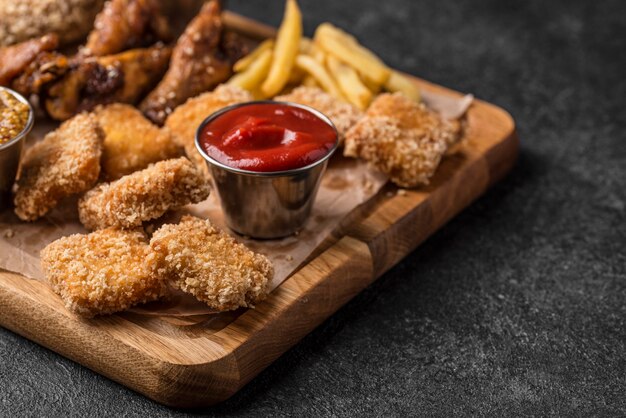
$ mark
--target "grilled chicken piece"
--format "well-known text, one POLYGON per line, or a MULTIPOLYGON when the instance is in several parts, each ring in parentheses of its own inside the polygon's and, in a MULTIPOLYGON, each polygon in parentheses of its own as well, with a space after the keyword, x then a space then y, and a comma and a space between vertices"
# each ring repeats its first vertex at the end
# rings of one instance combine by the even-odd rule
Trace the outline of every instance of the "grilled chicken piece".
POLYGON ((179 105, 183 103, 189 98, 212 89, 222 82, 228 79, 232 73, 232 66, 235 61, 245 54, 245 47, 241 41, 234 33, 224 34, 221 16, 221 9, 218 1, 213 0, 203 6, 200 12, 190 23, 179 39, 173 51, 169 70, 159 85, 142 103, 140 108, 148 118, 161 126, 169 114, 179 105))
POLYGON ((46 86, 64 76, 69 69, 69 61, 67 57, 57 52, 53 51, 51 52, 41 52, 22 72, 18 77, 14 79, 11 85, 12 88, 26 97, 33 95, 38 95, 44 90, 46 86))
POLYGON ((58 36, 54 34, 49 34, 37 39, 33 39, 14 45, 0 48, 0 85, 6 86, 24 70, 28 66, 32 63, 41 52, 47 51, 51 51, 57 48, 59 43, 58 36))
POLYGON ((45 104, 46 110, 53 119, 64 120, 79 112, 91 110, 100 104, 106 104, 117 102, 134 104, 160 80, 167 67, 171 52, 171 48, 159 44, 150 48, 129 50, 119 54, 100 57, 89 57, 78 60, 64 77, 49 88, 45 104))
POLYGON ((105 5, 103 10, 97 15, 93 29, 88 38, 86 46, 83 51, 84 55, 103 56, 114 54, 132 48, 144 47, 159 41, 167 42, 173 38, 168 21, 162 13, 159 0, 110 0, 105 5))

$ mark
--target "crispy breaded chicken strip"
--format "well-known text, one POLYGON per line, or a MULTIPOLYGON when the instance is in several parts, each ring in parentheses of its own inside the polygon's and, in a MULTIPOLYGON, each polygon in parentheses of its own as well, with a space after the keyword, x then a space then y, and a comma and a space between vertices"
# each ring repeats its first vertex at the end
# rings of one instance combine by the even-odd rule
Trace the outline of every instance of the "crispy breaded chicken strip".
POLYGON ((460 129, 459 124, 446 121, 420 103, 418 104, 399 93, 379 95, 372 103, 366 114, 346 135, 344 155, 363 159, 367 161, 375 168, 389 176, 396 185, 409 188, 427 184, 437 168, 448 146, 458 140, 460 129))
POLYGON ((156 162, 180 156, 182 151, 176 143, 168 129, 160 129, 143 116, 135 107, 124 104, 114 104, 104 107, 98 107, 95 112, 97 119, 105 134, 102 162, 102 168, 108 180, 114 180, 126 175, 145 168, 156 162))
POLYGON ((179 208, 188 204, 201 202, 208 197, 210 190, 209 185, 202 173, 186 158, 182 157, 177 159, 173 159, 159 162, 145 169, 123 177, 116 181, 99 185, 85 194, 80 200, 78 205, 80 222, 89 229, 103 229, 109 227, 132 227, 139 226, 142 222, 158 218, 171 209, 179 208))
POLYGON ((102 152, 103 134, 94 117, 88 114, 80 114, 62 124, 58 129, 46 135, 44 139, 27 150, 21 162, 21 167, 19 177, 14 187, 14 194, 15 212, 21 220, 32 221, 44 215, 57 205, 60 200, 68 196, 86 191, 92 187, 96 182, 100 173, 100 160, 102 152))
POLYGON ((178 144, 184 148, 188 157, 206 174, 208 174, 208 170, 204 159, 195 148, 195 137, 196 131, 203 120, 215 112, 227 106, 234 104, 253 100, 252 96, 249 92, 238 87, 226 85, 220 85, 214 91, 205 93, 188 100, 182 105, 176 108, 172 114, 166 120, 165 126, 169 128, 178 144))
POLYGON ((85 317, 113 313, 125 310, 134 305, 156 300, 167 293, 167 286, 163 277, 157 273, 157 258, 149 246, 142 230, 124 230, 109 228, 86 235, 77 234, 61 238, 51 243, 41 251, 41 262, 46 279, 53 289, 62 298, 68 310, 85 317))
POLYGON ((364 115, 358 108, 351 104, 338 100, 322 90, 315 87, 306 87, 302 86, 295 89, 288 94, 275 97, 273 100, 291 102, 305 105, 311 107, 319 111, 331 119, 338 131, 340 144, 343 144, 347 131, 364 115))
POLYGON ((191 216, 185 216, 178 225, 165 225, 155 232, 149 244, 157 255, 159 266, 173 282, 180 289, 195 296, 199 300, 219 311, 233 310, 242 307, 251 307, 266 297, 269 283, 273 276, 273 266, 265 256, 255 253, 236 241, 230 236, 214 227, 209 220, 204 220, 191 216))
POLYGON ((212 89, 229 78, 232 73, 232 66, 244 53, 243 44, 232 32, 230 38, 225 36, 221 16, 221 9, 219 1, 212 0, 204 4, 199 13, 189 24, 178 40, 173 50, 169 69, 159 84, 141 103, 140 108, 145 115, 155 123, 162 125, 167 117, 175 108, 183 103, 189 98, 212 89))
POLYGON ((105 3, 103 10, 95 17, 94 29, 90 32, 85 49, 85 53, 100 56, 115 54, 127 49, 147 46, 157 41, 168 42, 172 36, 170 27, 167 19, 161 12, 160 0, 110 0, 105 3))

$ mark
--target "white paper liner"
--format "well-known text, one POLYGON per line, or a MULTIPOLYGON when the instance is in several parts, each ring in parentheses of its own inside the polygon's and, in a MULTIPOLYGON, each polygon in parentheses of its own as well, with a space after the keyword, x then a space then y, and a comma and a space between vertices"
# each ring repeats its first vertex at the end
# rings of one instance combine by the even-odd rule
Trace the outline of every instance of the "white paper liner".
MULTIPOLYGON (((365 162, 342 157, 338 154, 332 159, 324 176, 310 217, 302 229, 297 235, 277 240, 258 240, 246 239, 231 232, 234 237, 255 251, 266 255, 274 263, 275 273, 269 289, 274 289, 295 272, 298 268, 333 231, 340 226, 342 220, 377 193, 387 181, 385 176, 370 169, 365 162)), ((33 223, 21 222, 9 208, 0 212, 0 269, 18 273, 35 280, 43 280, 39 255, 40 250, 58 238, 72 234, 89 232, 78 222, 76 197, 67 199, 45 217, 33 223)), ((173 290, 171 299, 133 308, 132 312, 150 315, 167 316, 187 316, 204 315, 212 312, 207 306, 197 301, 192 296, 173 290)), ((230 231, 226 226, 216 194, 212 193, 206 201, 166 215, 154 224, 148 224, 147 231, 169 222, 176 222, 184 212, 209 219, 223 230, 230 231)), ((423 91, 422 96, 426 104, 439 112, 446 118, 458 118, 464 114, 472 102, 471 94, 459 99, 423 91)), ((36 140, 55 127, 51 124, 40 123, 32 133, 29 141, 36 140)))

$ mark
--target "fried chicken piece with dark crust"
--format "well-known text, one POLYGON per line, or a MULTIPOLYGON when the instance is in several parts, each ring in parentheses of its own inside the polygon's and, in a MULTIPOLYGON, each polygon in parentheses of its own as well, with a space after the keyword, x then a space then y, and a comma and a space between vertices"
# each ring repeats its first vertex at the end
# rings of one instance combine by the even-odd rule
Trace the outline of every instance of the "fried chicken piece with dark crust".
POLYGON ((87 192, 80 200, 78 206, 80 222, 88 229, 103 229, 109 227, 119 227, 128 228, 140 226, 142 222, 158 218, 169 210, 179 208, 188 204, 201 202, 207 198, 210 192, 210 187, 205 177, 187 158, 182 158, 161 161, 145 169, 123 177, 111 183, 104 183, 87 192))
POLYGON ((172 36, 171 30, 166 17, 162 14, 159 0, 109 0, 105 5, 103 9, 96 17, 93 30, 89 35, 86 46, 81 52, 87 55, 102 56, 115 54, 128 49, 144 47, 159 41, 167 42, 171 40, 172 36))
POLYGON ((64 120, 79 112, 92 110, 98 105, 118 102, 134 104, 160 80, 168 65, 171 49, 161 44, 149 48, 129 50, 118 54, 99 57, 90 57, 77 59, 68 73, 61 79, 51 85, 47 92, 45 107, 49 115, 56 120, 64 120))
POLYGON ((46 87, 66 74, 70 66, 68 58, 64 55, 55 51, 41 52, 37 56, 21 73, 11 84, 11 88, 18 92, 26 97, 33 95, 39 95, 45 91, 46 87))
POLYGON ((14 187, 14 194, 15 212, 21 220, 32 221, 44 215, 57 205, 60 200, 71 195, 81 193, 93 187, 99 177, 103 135, 101 130, 93 116, 88 114, 80 114, 62 124, 58 129, 46 135, 44 139, 27 150, 21 162, 20 174, 14 187))
POLYGON ((59 43, 57 34, 50 34, 39 38, 29 40, 10 46, 4 47, 0 47, 0 85, 8 86, 13 79, 20 75, 20 73, 34 61, 41 52, 47 51, 51 51, 57 48, 59 43))
POLYGON ((266 297, 274 271, 272 264, 265 256, 255 253, 226 233, 213 226, 210 221, 191 216, 184 216, 179 224, 171 224, 165 225, 155 232, 150 242, 151 247, 157 256, 159 267, 176 286, 185 292, 193 295, 198 299, 217 311, 233 310, 242 307, 251 307, 266 297))
POLYGON ((85 235, 76 234, 58 239, 47 246, 41 252, 41 263, 47 281, 53 289, 62 299, 69 310, 81 316, 89 318, 98 315, 109 314, 125 310, 136 304, 153 301, 167 294, 168 289, 164 277, 159 274, 156 254, 152 251, 142 230, 125 230, 109 228, 85 235))
POLYGON ((230 77, 232 73, 232 66, 245 52, 243 45, 234 34, 225 35, 221 18, 221 9, 218 1, 213 0, 203 6, 199 14, 190 22, 185 31, 180 37, 173 51, 170 66, 162 81, 145 99, 139 106, 143 113, 154 122, 161 125, 173 110, 188 99, 206 91, 210 90, 230 77))

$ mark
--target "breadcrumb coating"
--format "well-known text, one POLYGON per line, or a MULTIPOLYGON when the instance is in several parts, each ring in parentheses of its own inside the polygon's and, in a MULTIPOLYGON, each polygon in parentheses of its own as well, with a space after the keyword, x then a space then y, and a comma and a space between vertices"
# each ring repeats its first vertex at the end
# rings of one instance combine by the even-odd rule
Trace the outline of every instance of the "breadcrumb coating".
POLYGON ((205 159, 200 155, 195 146, 195 137, 196 131, 201 123, 209 116, 213 113, 227 106, 238 103, 255 100, 249 92, 238 87, 223 84, 217 87, 214 91, 205 93, 188 100, 182 105, 178 106, 168 117, 165 123, 165 127, 169 128, 178 144, 184 148, 188 157, 208 176, 208 170, 205 159))
POLYGON ((460 133, 460 124, 446 121, 420 103, 416 103, 398 92, 393 94, 381 94, 373 101, 365 116, 347 132, 344 155, 363 159, 367 161, 375 168, 389 176, 396 185, 409 188, 427 184, 434 173, 449 145, 457 141, 460 133))
POLYGON ((102 7, 104 0, 1 0, 0 4, 0 45, 10 45, 50 33, 58 33, 63 44, 77 41, 85 37, 92 28, 95 16, 102 7))
POLYGON ((105 134, 102 161, 102 168, 108 180, 115 180, 139 170, 143 169, 156 162, 180 156, 181 151, 168 129, 160 129, 143 116, 141 112, 131 105, 119 103, 97 108, 95 112, 97 119, 105 134))
POLYGON ((51 243, 41 251, 41 260, 46 279, 55 291, 62 299, 69 310, 84 317, 114 313, 125 310, 136 304, 153 301, 167 294, 166 280, 157 273, 158 262, 148 243, 142 230, 122 230, 110 228, 91 233, 87 235, 77 234, 61 238, 51 243))
POLYGON ((288 94, 275 97, 274 100, 292 102, 309 106, 319 111, 331 119, 338 131, 340 144, 344 144, 345 136, 349 129, 356 124, 363 114, 358 108, 351 104, 338 100, 319 88, 302 86, 295 89, 288 94))
POLYGON ((32 221, 44 215, 57 205, 60 200, 68 196, 86 191, 95 185, 100 173, 100 160, 102 152, 103 133, 94 117, 88 114, 80 114, 65 122, 56 130, 47 134, 43 140, 29 148, 22 159, 19 177, 14 187, 14 194, 15 212, 21 220, 32 221))
POLYGON ((210 190, 207 180, 197 168, 186 158, 182 157, 177 159, 173 159, 159 162, 145 169, 123 177, 111 183, 104 183, 87 192, 78 202, 79 217, 84 226, 89 229, 103 229, 109 227, 122 227, 127 228, 140 226, 142 222, 158 218, 169 210, 179 208, 188 204, 201 202, 208 197, 210 190))
POLYGON ((155 232, 150 242, 151 247, 157 255, 159 266, 173 282, 180 289, 195 296, 199 300, 219 311, 233 310, 242 307, 251 307, 266 297, 270 281, 273 276, 273 266, 265 256, 255 253, 236 241, 232 237, 213 226, 209 220, 204 220, 191 216, 184 216, 179 224, 165 225, 155 232))

